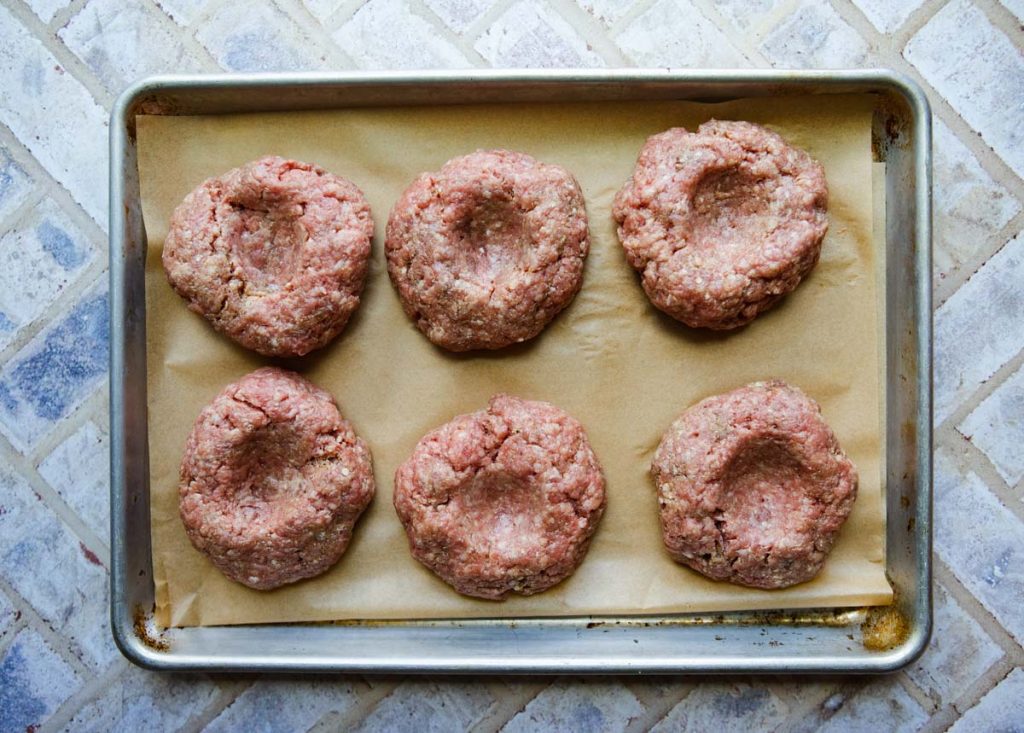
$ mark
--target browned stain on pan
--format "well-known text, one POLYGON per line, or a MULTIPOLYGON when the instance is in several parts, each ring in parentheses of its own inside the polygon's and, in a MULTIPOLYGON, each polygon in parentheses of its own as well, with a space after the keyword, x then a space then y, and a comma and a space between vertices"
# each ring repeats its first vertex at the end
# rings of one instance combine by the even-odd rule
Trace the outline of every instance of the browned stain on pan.
POLYGON ((152 618, 152 611, 147 611, 138 605, 134 607, 133 616, 133 626, 136 637, 140 640, 148 647, 156 651, 165 652, 170 650, 170 644, 163 638, 152 635, 152 628, 149 623, 152 618))
POLYGON ((871 651, 885 651, 902 645, 908 637, 910 632, 910 625, 905 615, 895 606, 875 607, 868 609, 867 617, 861 626, 862 636, 862 642, 865 648, 871 651))

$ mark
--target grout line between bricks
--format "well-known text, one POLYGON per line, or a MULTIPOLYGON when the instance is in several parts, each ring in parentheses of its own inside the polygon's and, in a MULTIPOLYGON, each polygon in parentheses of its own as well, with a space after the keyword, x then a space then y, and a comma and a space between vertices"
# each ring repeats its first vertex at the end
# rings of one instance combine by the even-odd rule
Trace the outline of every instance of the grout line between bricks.
POLYGON ((243 677, 232 676, 208 677, 219 689, 211 702, 202 710, 191 717, 180 729, 180 733, 199 733, 236 701, 238 697, 262 677, 254 674, 243 677))
POLYGON ((512 6, 512 0, 502 0, 495 3, 491 6, 474 21, 467 26, 461 34, 472 47, 488 28, 512 6))
POLYGON ((289 14, 298 22, 301 18, 302 24, 306 27, 318 27, 325 36, 330 36, 326 25, 317 18, 305 3, 300 0, 277 0, 278 7, 285 8, 286 5, 290 10, 289 14))
MULTIPOLYGON (((1024 182, 995 151, 982 141, 979 133, 971 128, 958 112, 902 54, 905 43, 896 46, 886 41, 886 37, 877 31, 859 10, 855 12, 846 4, 849 0, 831 0, 834 8, 865 40, 876 48, 879 59, 891 68, 912 78, 924 89, 932 107, 933 115, 943 120, 974 156, 985 171, 998 183, 1004 187, 1020 202, 1024 202, 1024 182)), ((928 3, 912 19, 920 23, 915 32, 928 23, 946 3, 928 3)))
POLYGON ((909 41, 939 10, 947 4, 949 0, 927 0, 913 11, 899 28, 889 35, 892 48, 899 53, 909 41))
POLYGON ((605 63, 609 67, 623 67, 635 65, 614 42, 606 32, 602 23, 595 17, 571 0, 551 0, 550 5, 555 13, 580 35, 586 44, 587 48, 597 54, 605 63))
POLYGON ((17 635, 25 628, 27 627, 27 623, 24 617, 24 613, 16 606, 14 597, 8 597, 9 601, 14 608, 16 613, 15 620, 7 631, 4 637, 0 637, 0 659, 4 658, 17 635))
POLYGON ((119 656, 109 667, 88 680, 57 709, 38 729, 38 733, 55 733, 64 729, 81 709, 98 698, 127 671, 130 665, 124 658, 119 656))
MULTIPOLYGON (((817 682, 828 678, 818 678, 806 676, 784 678, 776 676, 775 681, 769 685, 778 698, 786 702, 790 708, 787 718, 788 721, 802 721, 808 718, 841 688, 843 677, 834 678, 835 683, 820 689, 817 694, 803 698, 794 696, 791 690, 794 685, 806 684, 806 681, 817 682)), ((786 730, 781 725, 777 730, 786 730)), ((830 678, 829 683, 834 682, 830 678)))
POLYGON ((73 536, 86 548, 95 554, 102 564, 105 571, 109 571, 110 561, 110 553, 105 541, 98 537, 70 507, 58 493, 40 476, 32 461, 16 452, 4 436, 0 436, 0 457, 26 481, 29 487, 52 512, 61 521, 71 530, 73 536))
POLYGON ((522 678, 498 678, 491 681, 489 686, 495 699, 496 703, 483 718, 475 723, 470 729, 471 733, 496 733, 521 711, 539 694, 549 685, 543 681, 534 682, 534 678, 524 677, 522 678))
POLYGON ((411 12, 432 26, 436 34, 441 37, 460 52, 473 67, 488 67, 489 63, 468 41, 465 37, 452 31, 436 13, 421 0, 408 0, 411 12))
POLYGON ((921 706, 924 711, 930 716, 934 715, 940 708, 933 699, 908 676, 906 669, 894 676, 897 684, 901 685, 905 692, 921 706))
POLYGON ((956 714, 951 706, 945 705, 937 709, 931 717, 916 733, 942 733, 948 729, 956 720, 956 714))
POLYGON ((697 684, 688 678, 673 678, 675 682, 675 693, 660 700, 652 700, 650 695, 646 694, 646 689, 649 685, 636 680, 626 683, 627 687, 641 703, 645 712, 628 725, 625 733, 640 733, 648 730, 664 719, 697 688, 697 684))
MULTIPOLYGON (((23 219, 27 219, 36 208, 47 198, 45 193, 39 186, 33 185, 26 199, 0 220, 0 238, 4 237, 18 227, 21 223, 23 219)), ((0 361, 4 361, 1 356, 0 361)))
POLYGON ((1018 522, 1024 525, 1024 504, 1019 496, 1015 495, 984 452, 972 443, 969 438, 961 433, 954 426, 946 426, 941 437, 943 445, 951 448, 958 449, 962 460, 974 469, 976 474, 982 479, 991 493, 1014 515, 1018 522))
MULTIPOLYGON (((97 103, 109 112, 122 89, 110 88, 77 53, 66 44, 60 34, 74 19, 79 13, 85 11, 87 3, 83 1, 79 10, 65 18, 60 24, 51 24, 53 33, 43 41, 47 48, 58 59, 64 58, 71 62, 64 65, 90 92, 97 103), (93 91, 93 86, 104 91, 99 95, 93 91)), ((190 35, 180 33, 180 27, 151 0, 137 4, 151 22, 162 26, 187 44, 194 55, 196 49, 195 44, 189 43, 190 35)), ((146 25, 147 30, 151 27, 146 25)))
POLYGON ((756 38, 758 44, 774 29, 784 20, 797 10, 801 0, 784 0, 778 6, 770 11, 759 23, 754 25, 751 31, 756 38))
POLYGON ((1003 227, 989 235, 988 242, 991 246, 986 246, 983 251, 966 260, 944 277, 936 279, 933 272, 933 306, 936 310, 948 300, 1001 249, 1008 244, 1010 240, 1024 231, 1024 207, 1003 227))
POLYGON ((958 113, 955 108, 938 93, 916 68, 900 56, 900 65, 905 73, 919 83, 926 92, 932 107, 933 115, 945 122, 948 126, 978 161, 985 172, 997 183, 1004 187, 1020 202, 1024 202, 1024 181, 1009 166, 958 113))
MULTIPOLYGON (((23 144, 19 138, 4 124, 0 122, 0 143, 6 147, 15 161, 33 178, 35 187, 45 195, 54 199, 62 208, 94 243, 101 242, 103 254, 107 252, 107 234, 103 227, 90 216, 73 197, 70 192, 49 173, 23 144)), ((106 171, 104 170, 104 180, 106 180, 106 171)))
POLYGON ((357 68, 358 64, 334 41, 326 27, 317 20, 300 0, 272 0, 277 8, 294 22, 297 27, 318 43, 319 47, 324 53, 325 69, 344 69, 357 68))
POLYGON ((72 0, 63 8, 59 9, 49 23, 48 26, 54 33, 60 28, 64 26, 87 5, 90 0, 72 0))
POLYGON ((84 680, 89 679, 93 672, 78 656, 69 640, 52 629, 37 612, 34 607, 11 586, 4 577, 0 577, 0 590, 6 595, 13 605, 21 614, 21 620, 23 628, 28 628, 39 634, 62 660, 84 680))
POLYGON ((98 83, 87 66, 64 45, 57 35, 60 26, 51 27, 43 24, 35 14, 24 6, 23 0, 17 0, 13 2, 8 2, 7 7, 26 28, 34 40, 41 44, 56 61, 82 85, 100 107, 109 112, 111 107, 112 97, 102 84, 98 83))
POLYGON ((563 681, 567 678, 560 677, 547 677, 540 679, 528 677, 505 678, 504 683, 510 692, 509 699, 486 723, 480 730, 496 733, 502 730, 511 720, 524 711, 526 707, 540 695, 553 686, 563 681))
POLYGON ((357 696, 357 703, 351 708, 343 713, 328 713, 313 729, 321 728, 325 730, 344 731, 352 730, 359 723, 368 717, 381 702, 392 694, 405 678, 393 677, 385 678, 381 677, 363 678, 365 691, 357 696))
POLYGON ((68 283, 64 291, 35 318, 20 329, 13 340, 0 351, 0 363, 7 363, 30 342, 48 327, 58 322, 60 318, 70 312, 73 305, 88 289, 106 276, 106 259, 98 256, 95 261, 68 283))
MULTIPOLYGON (((384 694, 379 696, 375 693, 375 689, 366 683, 365 679, 355 675, 343 675, 335 677, 324 678, 335 684, 349 684, 356 702, 353 708, 366 709, 366 715, 382 699, 388 696, 384 694), (367 700, 375 701, 373 705, 362 705, 367 700)), ((307 733, 334 733, 335 731, 350 730, 354 728, 356 723, 365 719, 365 714, 357 717, 356 721, 343 725, 343 721, 348 720, 352 709, 345 712, 334 710, 329 711, 307 729, 307 733)))
POLYGON ((65 187, 44 168, 17 136, 4 124, 0 122, 0 142, 9 150, 11 158, 31 176, 37 189, 46 197, 52 199, 74 222, 86 234, 91 242, 105 255, 106 251, 106 232, 79 204, 65 187))
POLYGON ((57 446, 68 438, 90 419, 105 433, 109 434, 109 380, 104 382, 85 398, 77 409, 65 416, 52 430, 39 440, 34 449, 24 457, 37 466, 44 461, 57 446))
POLYGON ((358 10, 366 4, 365 0, 346 0, 327 16, 322 24, 329 36, 346 22, 353 17, 358 10))
POLYGON ((959 579, 950 567, 940 557, 936 556, 933 563, 934 573, 934 580, 942 585, 950 596, 952 596, 961 607, 985 632, 999 647, 1010 664, 1017 666, 1024 666, 1024 649, 1021 645, 959 579))
POLYGON ((949 704, 957 717, 961 716, 969 709, 978 704, 983 697, 1004 679, 1014 669, 1018 666, 1004 658, 995 663, 968 686, 966 690, 956 699, 949 704))
MULTIPOLYGON (((973 706, 1005 676, 1004 668, 1024 665, 1024 650, 1021 646, 971 591, 966 588, 952 570, 937 556, 933 565, 933 577, 936 582, 940 582, 947 592, 1002 650, 1004 656, 975 679, 955 701, 945 701, 953 711, 952 715, 943 708, 936 714, 953 723, 962 712, 973 706)), ((976 461, 964 460, 965 447, 962 440, 957 458, 973 469, 976 461)), ((936 433, 938 441, 945 445, 950 441, 948 435, 936 433)), ((945 430, 952 430, 952 426, 946 425, 945 430)), ((1020 502, 1009 502, 1016 506, 1020 502)))
MULTIPOLYGON (((224 70, 217 62, 210 51, 199 41, 192 26, 184 27, 180 25, 158 4, 157 0, 146 0, 151 11, 160 17, 159 23, 169 30, 169 32, 181 41, 188 52, 191 59, 199 62, 202 72, 211 73, 221 72, 224 70)), ((121 93, 123 89, 112 90, 115 98, 121 93)), ((176 73, 176 69, 167 69, 167 73, 176 73)))
POLYGON ((1007 378, 1024 364, 1024 349, 1020 350, 1017 354, 1005 363, 990 377, 986 380, 972 393, 960 403, 954 411, 943 421, 935 426, 935 432, 937 436, 942 429, 948 427, 954 429, 982 402, 996 390, 1007 378))
POLYGON ((1004 32, 1013 44, 1019 48, 1024 44, 1024 21, 1018 19, 1010 10, 997 0, 973 0, 973 4, 984 13, 992 25, 1004 32))
POLYGON ((610 23, 605 32, 612 41, 632 24, 638 18, 648 11, 655 4, 656 0, 639 0, 632 4, 622 16, 610 23))
MULTIPOLYGON (((701 13, 717 27, 754 67, 761 68, 769 67, 771 64, 761 51, 759 45, 769 28, 766 22, 759 23, 756 27, 743 34, 737 34, 731 23, 722 16, 718 11, 714 0, 691 0, 701 13)), ((773 15, 783 8, 787 9, 787 14, 793 2, 784 3, 773 15)))

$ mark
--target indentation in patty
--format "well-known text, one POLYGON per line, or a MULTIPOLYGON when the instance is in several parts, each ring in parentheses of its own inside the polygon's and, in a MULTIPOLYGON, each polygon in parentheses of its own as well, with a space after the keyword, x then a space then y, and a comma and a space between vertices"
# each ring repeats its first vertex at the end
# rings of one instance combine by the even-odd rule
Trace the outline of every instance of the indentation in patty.
POLYGON ((477 475, 468 487, 454 494, 449 504, 449 511, 459 518, 459 524, 473 536, 468 540, 484 554, 511 562, 519 561, 529 556, 542 540, 541 536, 545 503, 543 494, 520 478, 501 471, 484 471, 477 475))

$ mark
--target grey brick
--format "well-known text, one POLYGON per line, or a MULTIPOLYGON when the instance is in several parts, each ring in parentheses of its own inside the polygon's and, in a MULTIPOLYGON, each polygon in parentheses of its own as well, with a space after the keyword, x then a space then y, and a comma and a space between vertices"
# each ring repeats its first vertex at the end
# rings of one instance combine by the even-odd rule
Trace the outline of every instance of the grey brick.
POLYGON ((1024 54, 998 29, 991 24, 983 12, 967 0, 954 0, 939 11, 907 44, 903 54, 929 82, 1018 174, 1024 176, 1024 127, 1020 123, 1024 107, 1020 91, 1024 86, 1024 54))
POLYGON ((604 65, 600 56, 589 49, 587 43, 565 20, 536 0, 520 0, 510 6, 481 36, 473 47, 495 67, 595 67, 604 65))
POLYGON ((1004 227, 1020 210, 1020 204, 1006 188, 995 182, 983 169, 975 157, 940 119, 935 118, 933 123, 935 198, 934 263, 939 279, 960 269, 962 264, 993 248, 992 235, 1004 227))
POLYGON ((784 702, 765 686, 740 683, 705 683, 690 693, 653 727, 652 733, 699 732, 713 730, 717 733, 746 733, 752 731, 773 729, 784 721, 789 711, 784 702))
POLYGON ((467 680, 455 683, 437 683, 426 681, 410 681, 402 683, 393 692, 380 702, 356 728, 354 733, 441 733, 458 730, 469 730, 488 713, 495 701, 485 684, 478 681, 467 680))
POLYGON ((130 665, 123 673, 101 691, 99 696, 79 709, 64 729, 65 733, 138 733, 142 731, 171 731, 180 729, 212 703, 219 690, 208 678, 194 675, 155 673, 130 665))
POLYGON ((112 93, 118 93, 131 83, 145 76, 160 73, 188 73, 202 70, 201 62, 190 54, 184 39, 171 24, 160 22, 160 15, 141 3, 125 3, 120 0, 91 0, 57 33, 67 46, 84 62, 112 93))
POLYGON ((729 67, 749 65, 742 53, 733 45, 726 35, 688 0, 660 0, 631 22, 615 40, 620 49, 637 65, 651 67, 729 67), (680 27, 675 20, 681 17, 688 18, 685 26, 680 27))
POLYGON ((908 670, 907 675, 922 689, 933 697, 938 704, 952 703, 979 677, 993 664, 1003 656, 1001 649, 981 627, 956 601, 941 584, 936 584, 934 595, 935 606, 934 617, 934 629, 931 641, 922 658, 908 670))
POLYGON ((970 709, 949 729, 948 733, 972 733, 976 731, 1003 731, 1007 733, 1021 731, 1024 718, 1024 669, 1015 668, 1002 681, 982 698, 977 705, 970 709))
POLYGON ((80 677, 49 645, 38 633, 30 629, 25 629, 18 634, 0 661, 0 730, 4 733, 19 731, 31 731, 46 721, 61 704, 77 690, 81 683, 80 677))
POLYGON ((951 297, 935 313, 935 332, 934 371, 936 377, 934 399, 934 413, 937 424, 943 422, 969 396, 1024 347, 1024 329, 1019 327, 1024 320, 1024 291, 1019 287, 1024 278, 1024 235, 1019 234, 991 258, 951 297))
POLYGON ((46 624, 70 640, 83 662, 97 669, 103 669, 117 657, 109 629, 107 598, 107 573, 96 556, 87 549, 31 489, 19 475, 10 470, 0 469, 0 485, 3 489, 0 501, 0 572, 6 580, 35 610, 46 624))
POLYGON ((826 0, 802 0, 794 11, 775 27, 762 41, 759 48, 774 66, 802 68, 844 68, 861 66, 866 63, 870 50, 866 41, 840 17, 826 0))
POLYGON ((935 457, 935 545, 938 556, 949 566, 960 581, 1019 642, 1024 640, 1024 616, 1020 612, 1020 599, 1024 597, 1024 565, 1020 559, 1024 550, 1024 526, 999 500, 973 471, 959 468, 951 455, 940 447, 935 457))
POLYGON ((5 7, 0 6, 0 36, 5 40, 0 46, 0 87, 4 92, 4 100, 0 107, 0 122, 6 124, 49 173, 70 192, 95 221, 104 226, 107 214, 107 186, 96 182, 105 176, 107 163, 107 112, 94 101, 91 95, 5 7))
POLYGON ((405 68, 464 68, 470 65, 464 54, 438 34, 436 28, 423 18, 412 13, 406 1, 370 0, 332 34, 332 38, 343 51, 354 59, 361 68, 372 69, 405 68))
POLYGON ((958 427, 958 431, 986 454, 1004 480, 1012 487, 1024 477, 1024 387, 1024 366, 1009 377, 975 408, 958 427))
POLYGON ((41 475, 100 538, 107 542, 109 533, 109 436, 90 419, 56 447, 37 467, 41 475))
POLYGON ((341 681, 276 680, 266 679, 257 682, 250 687, 205 728, 206 733, 232 733, 237 730, 249 733, 288 733, 307 730, 328 712, 344 713, 356 703, 356 696, 351 686, 341 681))
POLYGON ((32 324, 77 278, 95 258, 96 252, 88 238, 52 200, 47 199, 0 237, 0 349, 13 340, 22 329, 32 324))
POLYGON ((602 732, 621 731, 643 712, 643 708, 635 696, 621 684, 610 682, 589 682, 556 682, 537 695, 524 709, 510 720, 502 729, 504 733, 516 733, 538 730, 584 730, 595 733, 602 732))

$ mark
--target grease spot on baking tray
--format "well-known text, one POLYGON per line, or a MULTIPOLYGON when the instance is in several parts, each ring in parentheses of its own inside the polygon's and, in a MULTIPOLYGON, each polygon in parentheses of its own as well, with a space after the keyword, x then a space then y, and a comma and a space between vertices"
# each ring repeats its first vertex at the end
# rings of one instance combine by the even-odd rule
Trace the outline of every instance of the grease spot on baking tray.
POLYGON ((909 634, 910 626, 906 617, 895 606, 871 607, 861 628, 862 634, 862 642, 865 648, 871 651, 885 651, 901 645, 905 642, 909 634))
POLYGON ((140 606, 136 606, 133 613, 133 626, 135 634, 146 646, 156 651, 165 652, 170 650, 170 645, 168 641, 157 634, 153 621, 151 612, 147 612, 140 606))

